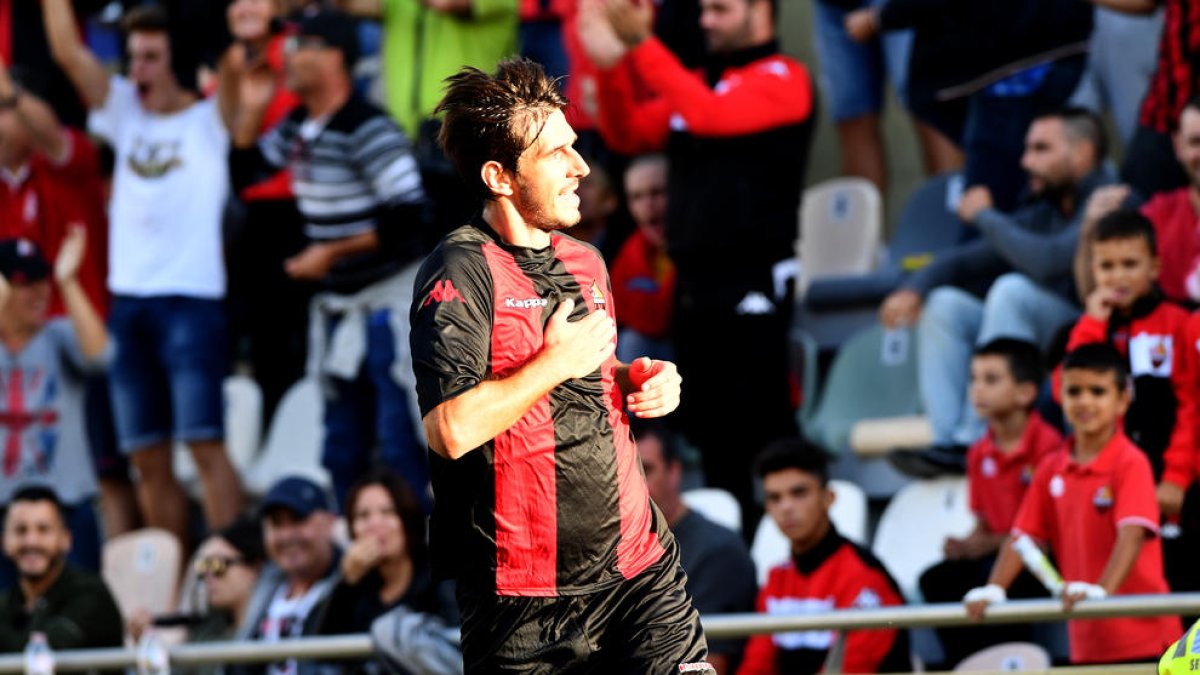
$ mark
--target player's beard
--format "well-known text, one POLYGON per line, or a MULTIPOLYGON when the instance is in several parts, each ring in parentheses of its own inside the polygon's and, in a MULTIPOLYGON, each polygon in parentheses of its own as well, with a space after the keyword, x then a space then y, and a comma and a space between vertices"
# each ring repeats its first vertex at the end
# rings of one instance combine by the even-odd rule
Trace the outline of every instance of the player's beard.
MULTIPOLYGON (((550 232, 567 229, 577 224, 582 217, 577 209, 573 222, 566 222, 552 213, 547 201, 539 199, 537 194, 528 186, 518 178, 515 205, 525 222, 530 226, 543 231, 550 232)), ((556 196, 552 196, 549 201, 551 205, 556 196)))
MULTIPOLYGON (((52 554, 41 549, 34 549, 46 556, 48 561, 44 569, 37 573, 31 574, 27 574, 22 571, 21 575, 33 582, 38 582, 58 572, 65 564, 66 553, 62 553, 52 554)), ((18 553, 18 558, 25 552, 18 553)))

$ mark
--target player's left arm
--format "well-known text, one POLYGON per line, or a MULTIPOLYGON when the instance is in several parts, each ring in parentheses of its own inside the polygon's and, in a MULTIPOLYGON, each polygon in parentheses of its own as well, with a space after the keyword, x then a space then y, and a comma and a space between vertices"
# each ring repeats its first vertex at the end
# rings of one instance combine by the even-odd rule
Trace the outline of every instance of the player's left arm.
MULTIPOLYGON (((875 629, 873 630, 853 630, 846 633, 842 672, 847 673, 877 673, 897 638, 897 629, 875 629)), ((878 606, 899 606, 904 604, 903 600, 882 576, 874 573, 857 591, 854 597, 839 600, 838 605, 842 607, 869 609, 878 606)))
MULTIPOLYGON (((1119 528, 1115 544, 1104 569, 1094 585, 1103 591, 1098 597, 1110 596, 1115 595, 1133 567, 1141 550, 1148 531, 1140 524, 1126 524, 1119 528)), ((1077 585, 1069 582, 1063 597, 1063 606, 1066 611, 1070 611, 1076 603, 1090 597, 1097 597, 1089 593, 1088 589, 1081 587, 1088 584, 1077 585)))
POLYGON ((624 397, 628 410, 639 418, 651 418, 664 416, 675 410, 680 403, 682 379, 675 364, 669 361, 640 357, 630 364, 618 363, 614 372, 615 380, 624 397))

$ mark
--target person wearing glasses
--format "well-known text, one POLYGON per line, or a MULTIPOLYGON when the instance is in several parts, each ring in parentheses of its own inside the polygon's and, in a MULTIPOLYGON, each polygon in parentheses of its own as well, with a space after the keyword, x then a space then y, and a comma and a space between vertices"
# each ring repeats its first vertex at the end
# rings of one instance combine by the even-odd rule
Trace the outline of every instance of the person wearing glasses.
POLYGON ((241 625, 246 615, 251 597, 265 562, 265 555, 262 528, 258 521, 248 518, 240 518, 208 538, 200 545, 192 571, 198 581, 195 602, 207 606, 195 607, 196 613, 205 615, 205 619, 189 632, 190 641, 205 641, 232 638, 236 627, 241 625))

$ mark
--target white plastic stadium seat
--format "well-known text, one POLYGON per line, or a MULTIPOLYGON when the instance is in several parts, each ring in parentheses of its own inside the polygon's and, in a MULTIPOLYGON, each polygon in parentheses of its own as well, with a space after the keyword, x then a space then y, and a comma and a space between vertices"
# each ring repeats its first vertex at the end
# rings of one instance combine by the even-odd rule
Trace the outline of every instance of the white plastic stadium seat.
POLYGON ((320 459, 324 435, 322 398, 318 383, 313 378, 304 378, 291 387, 280 402, 269 429, 265 444, 251 468, 243 474, 246 490, 252 494, 263 495, 275 481, 286 475, 302 475, 327 488, 331 483, 327 472, 321 465, 320 459))
POLYGON ((1051 659, 1047 651, 1037 644, 1024 642, 1014 642, 995 645, 979 651, 960 662, 955 668, 955 672, 1006 672, 1043 671, 1050 667, 1051 659))
POLYGON ((731 493, 719 488, 697 488, 686 491, 682 494, 682 499, 688 507, 695 510, 710 520, 740 534, 741 530, 741 507, 731 493))
POLYGON ((123 616, 128 617, 137 609, 145 609, 153 615, 174 612, 182 553, 179 543, 166 529, 145 528, 113 537, 105 543, 102 556, 102 576, 112 592, 123 616))
MULTIPOLYGON (((862 489, 850 482, 838 480, 831 480, 829 485, 836 495, 835 501, 830 510, 830 518, 834 525, 843 536, 860 545, 866 545, 867 525, 867 498, 862 489)), ((751 556, 755 564, 759 586, 765 584, 770 569, 785 560, 789 554, 789 544, 785 536, 768 514, 764 516, 757 527, 751 548, 751 556)))
POLYGON ((945 477, 909 483, 895 495, 884 511, 877 527, 873 549, 908 598, 915 599, 920 597, 918 583, 920 575, 925 569, 941 560, 944 541, 947 536, 965 537, 974 528, 975 520, 969 509, 966 478, 961 477, 945 477))
POLYGON ((801 273, 798 295, 802 295, 811 280, 818 277, 864 274, 874 269, 880 259, 882 226, 882 201, 878 189, 870 181, 860 178, 838 178, 819 183, 805 190, 800 213, 800 235, 797 247, 801 273))

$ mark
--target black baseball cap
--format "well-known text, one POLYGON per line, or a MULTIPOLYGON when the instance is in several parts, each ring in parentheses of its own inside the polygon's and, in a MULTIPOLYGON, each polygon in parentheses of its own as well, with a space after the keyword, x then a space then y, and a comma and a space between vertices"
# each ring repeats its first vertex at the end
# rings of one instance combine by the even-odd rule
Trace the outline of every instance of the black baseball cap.
POLYGON ((20 284, 36 282, 47 278, 50 274, 50 267, 38 246, 32 241, 25 239, 6 239, 0 241, 0 273, 11 283, 20 284))
POLYGON ((301 14, 296 24, 296 35, 300 37, 319 37, 327 47, 339 49, 342 53, 346 69, 352 69, 358 60, 360 51, 357 22, 347 14, 333 10, 323 9, 316 12, 301 14))
POLYGON ((271 510, 284 507, 302 519, 317 511, 334 512, 327 490, 311 480, 300 476, 292 476, 281 479, 272 486, 260 504, 259 511, 260 516, 266 516, 271 510))

